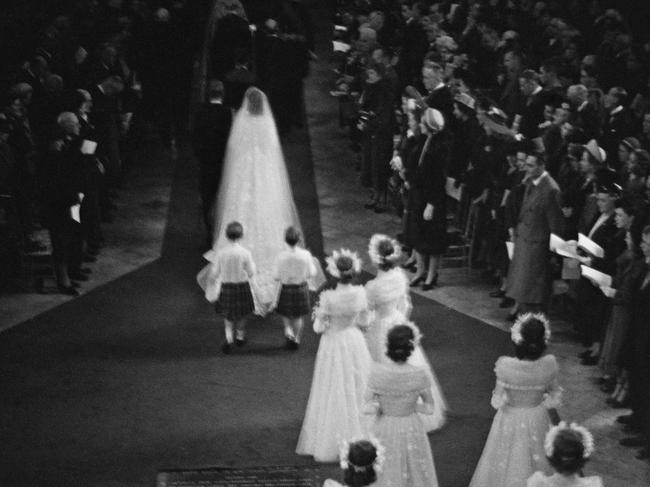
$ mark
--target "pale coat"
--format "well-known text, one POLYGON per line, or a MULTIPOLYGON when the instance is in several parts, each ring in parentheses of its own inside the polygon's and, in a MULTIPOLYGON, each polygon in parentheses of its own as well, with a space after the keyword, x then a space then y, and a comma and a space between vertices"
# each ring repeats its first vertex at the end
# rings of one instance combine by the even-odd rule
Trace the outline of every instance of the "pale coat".
POLYGON ((560 204, 561 195, 559 187, 552 177, 547 173, 540 180, 538 184, 531 188, 529 196, 524 199, 518 216, 514 239, 514 252, 509 270, 507 281, 507 295, 514 299, 519 303, 532 304, 545 304, 549 298, 551 287, 551 277, 549 243, 550 233, 561 234, 563 222, 563 217, 560 204))

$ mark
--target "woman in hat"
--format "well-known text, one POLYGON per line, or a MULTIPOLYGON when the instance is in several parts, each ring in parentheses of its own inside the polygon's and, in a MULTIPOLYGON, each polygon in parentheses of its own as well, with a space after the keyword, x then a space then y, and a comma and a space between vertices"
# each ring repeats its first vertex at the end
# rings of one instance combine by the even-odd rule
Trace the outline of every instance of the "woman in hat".
POLYGON ((332 462, 338 458, 338 440, 362 435, 365 431, 361 421, 361 410, 364 402, 363 398, 372 361, 361 328, 365 329, 368 324, 368 307, 364 286, 353 285, 352 281, 361 269, 361 261, 355 253, 343 248, 326 259, 328 272, 338 281, 335 289, 323 291, 313 314, 314 318, 313 326, 316 333, 322 334, 316 358, 310 394, 296 452, 302 455, 311 455, 318 462, 332 462))
POLYGON ((412 287, 422 283, 422 290, 430 290, 437 284, 439 267, 442 255, 447 248, 446 183, 445 170, 449 153, 449 144, 443 132, 445 121, 440 111, 428 107, 422 115, 420 121, 420 130, 426 138, 420 156, 406 168, 406 177, 410 188, 406 229, 406 235, 415 252, 417 269, 416 274, 410 283, 412 287))

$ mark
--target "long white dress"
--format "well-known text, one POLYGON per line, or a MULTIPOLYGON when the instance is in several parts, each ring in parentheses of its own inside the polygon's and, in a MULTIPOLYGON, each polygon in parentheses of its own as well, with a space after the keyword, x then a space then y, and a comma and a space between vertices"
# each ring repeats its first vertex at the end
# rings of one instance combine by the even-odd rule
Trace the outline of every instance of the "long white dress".
MULTIPOLYGON (((374 361, 382 363, 392 363, 386 355, 386 343, 388 331, 395 325, 404 323, 408 318, 412 308, 407 277, 401 269, 394 268, 387 271, 379 270, 376 278, 366 282, 366 291, 370 313, 370 325, 365 335, 371 355, 374 361)), ((446 419, 447 404, 434 371, 424 353, 422 347, 417 345, 408 361, 409 364, 424 367, 429 372, 431 381, 431 392, 434 402, 434 413, 429 415, 420 415, 427 433, 441 428, 445 423, 446 419)))
POLYGON ((576 475, 567 476, 556 473, 552 475, 547 476, 541 472, 535 472, 527 481, 526 487, 603 487, 602 479, 598 476, 580 477, 576 475))
POLYGON ((526 361, 511 357, 499 357, 495 366, 497 381, 492 397, 492 406, 497 410, 483 451, 469 487, 497 486, 502 487, 525 487, 530 476, 537 471, 551 473, 551 468, 546 458, 544 447, 545 436, 551 425, 547 409, 558 407, 561 399, 561 389, 558 383, 558 365, 554 355, 546 355, 535 361, 526 361))
POLYGON ((346 285, 339 284, 336 289, 323 291, 320 296, 320 300, 314 311, 314 331, 322 334, 316 358, 310 394, 300 435, 298 441, 296 452, 302 455, 312 455, 318 462, 332 462, 337 460, 339 452, 339 442, 361 436, 367 433, 368 417, 362 417, 365 391, 372 361, 360 328, 367 326, 367 302, 364 288, 360 286, 346 285))
POLYGON ((368 400, 377 402, 377 413, 371 428, 372 432, 385 448, 385 463, 375 485, 379 487, 438 487, 438 482, 431 447, 419 411, 430 413, 432 409, 429 397, 425 403, 417 402, 426 397, 431 386, 430 375, 425 367, 417 367, 407 363, 401 364, 393 362, 389 364, 373 363, 366 396, 368 400))
MULTIPOLYGON (((263 313, 266 307, 276 299, 278 286, 273 276, 273 266, 276 256, 285 249, 284 234, 287 227, 293 226, 300 231, 301 227, 283 154, 270 106, 265 94, 255 87, 247 89, 242 106, 235 116, 227 145, 221 182, 215 208, 215 230, 213 248, 203 256, 211 262, 215 252, 227 244, 225 229, 229 222, 238 221, 243 225, 244 233, 241 243, 250 250, 258 271, 251 281, 257 311, 263 313), (254 102, 261 99, 261 107, 254 102)), ((318 272, 316 279, 309 286, 315 288, 324 282, 323 270, 316 261, 318 272)))

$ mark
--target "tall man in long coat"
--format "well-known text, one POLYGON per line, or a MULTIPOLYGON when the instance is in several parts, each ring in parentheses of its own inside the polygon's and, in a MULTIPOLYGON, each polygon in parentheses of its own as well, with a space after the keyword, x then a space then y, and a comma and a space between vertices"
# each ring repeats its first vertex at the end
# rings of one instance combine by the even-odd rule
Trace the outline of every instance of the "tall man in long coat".
POLYGON ((202 204, 202 212, 206 229, 207 245, 212 246, 213 230, 213 224, 211 212, 219 186, 225 153, 232 122, 232 110, 224 104, 224 84, 218 80, 213 80, 209 82, 208 94, 209 100, 197 111, 193 127, 192 139, 193 149, 200 165, 200 189, 202 204))
POLYGON ((507 295, 516 301, 518 312, 541 311, 545 309, 550 294, 552 279, 550 265, 549 237, 552 232, 560 235, 563 221, 560 203, 561 193, 558 185, 545 169, 545 162, 542 154, 528 154, 525 165, 526 177, 526 187, 514 234, 514 252, 508 274, 507 295))

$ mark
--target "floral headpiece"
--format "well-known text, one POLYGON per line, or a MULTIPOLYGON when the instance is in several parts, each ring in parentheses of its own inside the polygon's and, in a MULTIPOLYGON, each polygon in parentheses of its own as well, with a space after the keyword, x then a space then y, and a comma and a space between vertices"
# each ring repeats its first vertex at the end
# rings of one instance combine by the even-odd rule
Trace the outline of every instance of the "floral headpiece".
POLYGON ((372 262, 377 265, 387 262, 394 263, 401 257, 401 247, 396 240, 382 234, 374 234, 369 241, 368 253, 372 262), (390 255, 384 256, 379 253, 379 244, 384 241, 389 241, 393 248, 393 251, 390 255))
POLYGON ((405 325, 412 329, 414 337, 411 341, 413 346, 415 347, 419 345, 423 336, 418 326, 412 321, 406 321, 403 323, 399 323, 405 325))
POLYGON ((519 344, 523 342, 523 338, 521 332, 523 324, 532 319, 537 319, 543 324, 545 329, 544 340, 547 345, 551 337, 551 330, 549 321, 543 313, 526 313, 519 316, 511 329, 511 339, 515 344, 519 344))
POLYGON ((340 249, 342 250, 332 252, 332 256, 326 258, 326 269, 330 275, 338 279, 340 278, 342 273, 337 267, 337 263, 340 258, 346 257, 352 260, 352 268, 348 271, 344 271, 345 274, 358 273, 361 271, 361 260, 356 252, 351 251, 348 249, 340 249))
POLYGON ((548 432, 546 436, 544 446, 547 457, 552 457, 554 454, 554 442, 559 432, 565 430, 571 430, 576 432, 581 436, 581 440, 583 447, 583 459, 588 459, 593 453, 595 449, 593 436, 586 428, 575 423, 568 425, 565 421, 561 421, 558 425, 552 427, 548 432))
POLYGON ((358 472, 364 471, 368 466, 372 465, 376 473, 381 472, 385 459, 385 447, 374 437, 365 438, 359 437, 348 441, 343 439, 340 443, 339 451, 340 465, 341 469, 345 470, 351 468, 355 471, 358 472), (349 452, 351 444, 355 443, 360 441, 367 441, 373 445, 376 453, 375 458, 372 464, 364 465, 356 465, 349 461, 349 452))

